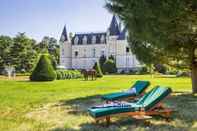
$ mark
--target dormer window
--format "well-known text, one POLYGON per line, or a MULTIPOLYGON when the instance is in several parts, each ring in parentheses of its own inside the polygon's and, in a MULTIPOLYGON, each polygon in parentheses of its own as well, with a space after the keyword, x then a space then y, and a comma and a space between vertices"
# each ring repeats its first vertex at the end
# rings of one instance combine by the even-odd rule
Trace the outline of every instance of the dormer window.
POLYGON ((92 43, 95 44, 96 42, 96 36, 93 36, 92 39, 92 43))
POLYGON ((76 36, 74 40, 74 44, 77 45, 79 40, 80 39, 76 36))
POLYGON ((83 44, 87 44, 87 36, 84 36, 83 39, 83 44))
POLYGON ((103 34, 101 37, 101 43, 105 43, 105 38, 103 34))

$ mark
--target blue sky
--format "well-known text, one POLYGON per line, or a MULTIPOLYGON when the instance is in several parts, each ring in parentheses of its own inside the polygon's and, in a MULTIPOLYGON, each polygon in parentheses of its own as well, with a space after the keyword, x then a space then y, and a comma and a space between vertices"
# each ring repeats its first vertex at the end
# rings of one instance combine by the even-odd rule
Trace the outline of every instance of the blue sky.
POLYGON ((59 39, 63 28, 66 23, 68 33, 69 32, 82 32, 101 31, 105 31, 109 25, 112 15, 104 8, 105 0, 1 0, 0 9, 0 35, 4 35, 15 36, 19 32, 26 32, 27 35, 39 41, 41 40, 43 36, 51 36, 59 39))

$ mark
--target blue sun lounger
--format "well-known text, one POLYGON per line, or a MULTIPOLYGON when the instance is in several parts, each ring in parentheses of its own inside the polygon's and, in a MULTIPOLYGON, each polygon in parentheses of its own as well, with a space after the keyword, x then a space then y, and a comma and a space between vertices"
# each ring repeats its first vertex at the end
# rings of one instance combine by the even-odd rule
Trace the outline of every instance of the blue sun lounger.
POLYGON ((109 101, 113 101, 117 100, 124 99, 132 97, 136 98, 134 97, 139 96, 140 96, 147 88, 150 84, 150 82, 148 81, 136 81, 135 84, 130 88, 135 90, 133 91, 135 92, 117 92, 104 95, 101 97, 103 100, 109 101))
POLYGON ((106 119, 107 120, 107 124, 109 124, 110 120, 110 117, 116 115, 125 115, 130 116, 134 118, 145 118, 145 116, 149 117, 147 116, 159 115, 164 117, 164 115, 167 119, 170 117, 172 110, 163 106, 161 102, 168 96, 169 96, 172 91, 171 88, 165 87, 157 86, 147 93, 136 102, 137 103, 119 102, 120 103, 115 102, 113 106, 113 103, 101 105, 99 106, 95 106, 88 109, 89 113, 97 122, 102 119, 106 119))

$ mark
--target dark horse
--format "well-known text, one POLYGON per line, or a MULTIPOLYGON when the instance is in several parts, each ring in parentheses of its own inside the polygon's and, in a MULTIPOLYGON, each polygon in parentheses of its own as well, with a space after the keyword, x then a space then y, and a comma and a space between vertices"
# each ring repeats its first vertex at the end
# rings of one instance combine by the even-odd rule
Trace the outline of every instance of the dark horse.
POLYGON ((83 69, 81 70, 81 74, 85 75, 84 76, 84 79, 87 80, 88 80, 89 76, 93 79, 91 80, 96 80, 96 70, 92 69, 90 70, 83 69))

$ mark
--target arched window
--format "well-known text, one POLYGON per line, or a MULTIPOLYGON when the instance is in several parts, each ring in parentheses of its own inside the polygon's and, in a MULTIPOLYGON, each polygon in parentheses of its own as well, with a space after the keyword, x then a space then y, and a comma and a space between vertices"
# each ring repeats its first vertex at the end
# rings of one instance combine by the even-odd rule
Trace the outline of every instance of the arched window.
POLYGON ((95 44, 96 42, 96 36, 93 36, 92 39, 92 43, 95 44))
POLYGON ((74 40, 74 44, 77 45, 79 40, 80 39, 76 36, 74 40))
POLYGON ((87 36, 84 36, 83 39, 83 44, 87 44, 87 36))
POLYGON ((105 38, 103 34, 101 37, 101 43, 105 43, 105 38))

